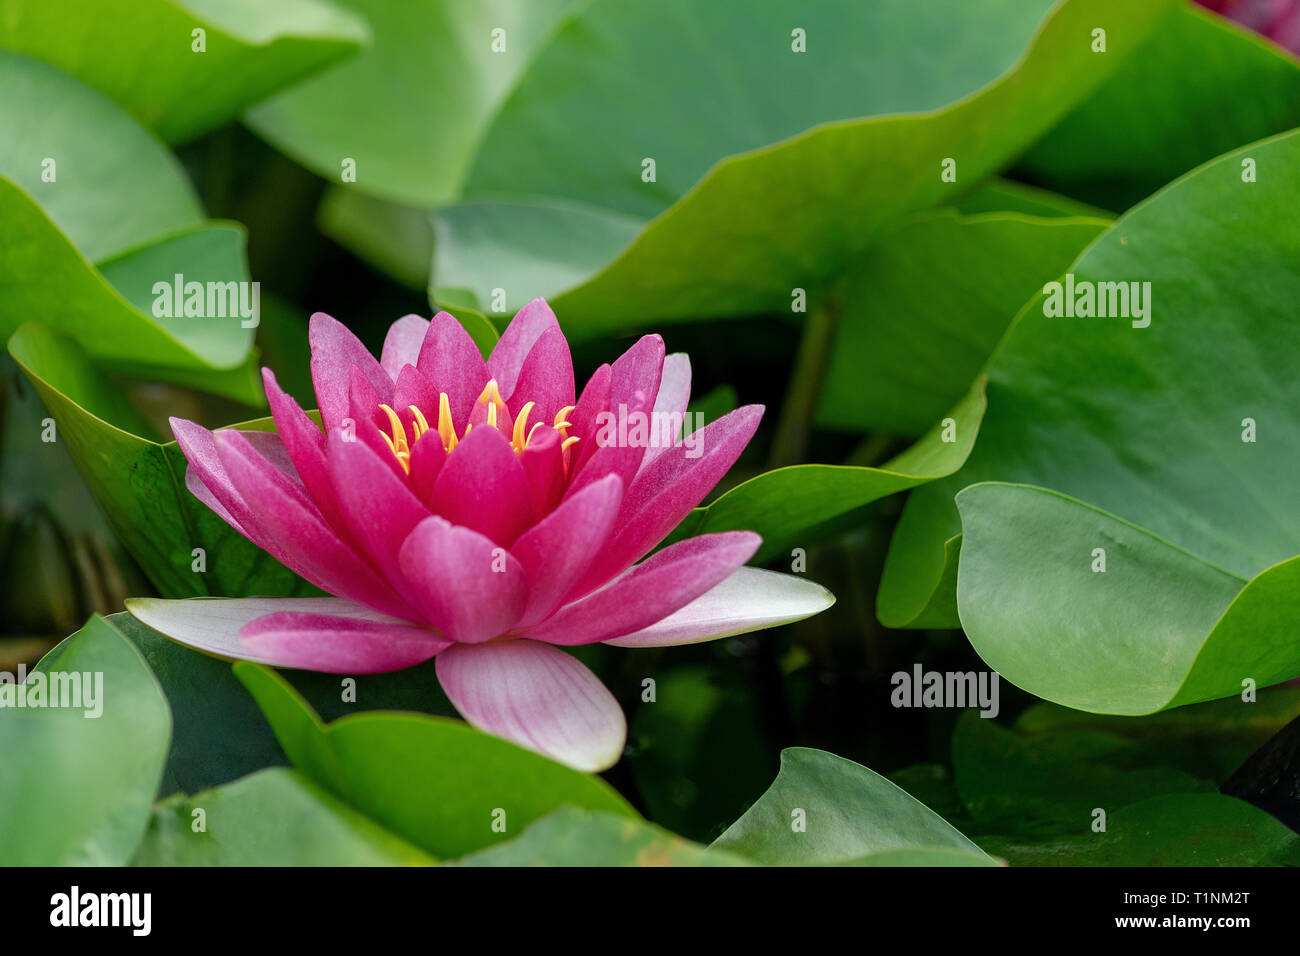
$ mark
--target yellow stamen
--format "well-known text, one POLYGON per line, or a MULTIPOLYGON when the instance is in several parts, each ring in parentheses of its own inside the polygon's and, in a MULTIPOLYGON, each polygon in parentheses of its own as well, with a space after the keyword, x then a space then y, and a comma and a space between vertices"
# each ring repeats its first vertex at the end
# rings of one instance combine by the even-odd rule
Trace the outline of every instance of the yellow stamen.
POLYGON ((439 408, 437 429, 442 442, 447 452, 453 451, 458 442, 450 409, 447 393, 442 392, 439 398, 439 408))
MULTIPOLYGON (((412 418, 410 437, 397 411, 386 404, 380 404, 390 425, 390 433, 380 432, 389 448, 409 475, 410 470, 411 446, 434 429, 420 408, 414 405, 407 406, 412 418)), ((545 427, 545 422, 529 422, 537 403, 529 401, 522 407, 513 422, 511 445, 516 454, 523 454, 539 428, 545 427)), ((446 452, 450 453, 472 429, 473 425, 467 425, 462 436, 457 435, 451 412, 448 393, 439 393, 436 431, 446 452)), ((491 379, 482 391, 477 401, 486 405, 486 423, 496 429, 500 420, 499 410, 508 412, 508 406, 501 396, 498 383, 491 379)), ((561 452, 566 451, 579 440, 578 436, 563 438, 565 432, 572 424, 566 417, 574 411, 575 406, 567 406, 556 412, 552 427, 562 435, 561 452)))
POLYGON ((381 404, 379 407, 384 411, 389 420, 394 440, 398 442, 400 446, 406 446, 406 436, 404 427, 395 411, 388 404, 381 404))
POLYGON ((530 401, 523 406, 514 422, 512 442, 512 446, 517 454, 525 450, 527 443, 527 437, 526 430, 528 418, 536 403, 530 401))
POLYGON ((498 383, 491 378, 476 401, 480 403, 486 403, 503 408, 507 406, 501 396, 498 383))
POLYGON ((428 423, 420 409, 416 406, 410 404, 409 408, 414 418, 413 426, 414 436, 414 441, 418 441, 424 434, 430 430, 428 423))
POLYGON ((392 437, 388 434, 381 431, 381 436, 386 442, 392 451, 395 457, 398 457, 400 462, 400 453, 392 437))
POLYGON ((381 432, 394 455, 409 474, 409 462, 410 452, 405 429, 400 419, 394 410, 386 404, 381 404, 380 407, 388 417, 392 432, 391 437, 387 434, 381 432))

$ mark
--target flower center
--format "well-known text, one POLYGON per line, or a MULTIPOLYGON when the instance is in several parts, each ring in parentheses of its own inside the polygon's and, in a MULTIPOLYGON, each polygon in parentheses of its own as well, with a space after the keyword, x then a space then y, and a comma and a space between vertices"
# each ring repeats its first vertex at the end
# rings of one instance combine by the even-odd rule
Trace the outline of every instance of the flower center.
MULTIPOLYGON (((409 474, 411 447, 429 433, 438 436, 446 452, 450 453, 477 423, 499 430, 510 437, 510 444, 516 455, 522 454, 538 429, 545 427, 545 421, 538 421, 529 426, 529 417, 535 406, 534 402, 525 403, 512 423, 508 408, 501 396, 497 380, 491 379, 477 399, 469 421, 460 437, 456 433, 447 393, 440 393, 436 427, 431 427, 422 410, 414 405, 407 406, 412 418, 409 442, 406 427, 395 410, 387 404, 380 404, 390 423, 390 433, 380 432, 404 470, 409 474)), ((571 446, 580 440, 578 436, 562 437, 571 424, 566 418, 576 406, 566 406, 557 412, 550 427, 562 435, 561 451, 566 453, 571 446)), ((567 453, 564 459, 567 467, 567 453)))

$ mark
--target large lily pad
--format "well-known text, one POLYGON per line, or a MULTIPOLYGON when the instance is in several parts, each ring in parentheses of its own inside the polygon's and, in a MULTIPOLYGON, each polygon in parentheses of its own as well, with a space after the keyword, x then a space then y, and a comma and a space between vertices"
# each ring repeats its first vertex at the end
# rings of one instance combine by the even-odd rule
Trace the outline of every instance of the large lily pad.
POLYGON ((99 362, 155 379, 191 384, 246 402, 258 402, 248 363, 254 333, 239 316, 159 318, 152 315, 153 284, 161 280, 173 285, 176 273, 196 282, 247 282, 243 228, 233 224, 190 227, 106 261, 100 270, 90 265, 27 195, 0 176, 0 206, 8 212, 0 237, 0 336, 8 337, 21 324, 33 320, 74 338, 99 362))
POLYGON ((895 434, 920 435, 960 400, 1025 301, 1064 270, 1107 225, 1105 220, 1070 218, 1043 219, 1004 213, 961 216, 947 211, 923 214, 892 232, 844 280, 836 330, 814 420, 822 427, 851 431, 879 429, 895 434))
POLYGON ((978 847, 939 816, 891 782, 856 763, 819 750, 792 748, 783 751, 781 770, 775 782, 746 813, 714 842, 713 847, 734 852, 766 864, 793 865, 850 862, 882 851, 945 849, 981 858, 978 847))
POLYGON ((330 181, 339 182, 343 158, 356 161, 356 180, 348 188, 412 206, 432 206, 455 197, 488 117, 574 0, 433 0, 417 3, 393 3, 386 0, 339 0, 346 7, 369 22, 374 42, 358 57, 264 102, 249 112, 245 120, 274 145, 330 181), (493 30, 504 30, 504 51, 493 52, 493 30))
POLYGON ((14 50, 53 64, 110 97, 166 141, 188 140, 231 118, 247 106, 299 78, 359 49, 368 36, 364 20, 320 0, 277 0, 276 4, 249 0, 0 0, 0 49, 14 50), (202 52, 195 49, 195 29, 204 31, 202 52))
POLYGON ((172 317, 156 311, 154 285, 182 275, 185 282, 247 284, 243 228, 233 224, 204 224, 196 197, 177 161, 155 139, 114 103, 48 65, 0 51, 0 84, 13 93, 0 101, 0 123, 8 133, 0 147, 0 336, 8 337, 22 322, 38 321, 78 339, 96 361, 157 379, 195 385, 246 402, 258 402, 247 366, 254 331, 235 310, 217 309, 225 316, 172 317))
POLYGON ((1193 3, 1184 3, 1143 46, 1140 55, 1127 58, 1109 79, 1016 163, 1015 174, 1114 210, 1123 210, 1183 173, 1242 144, 1300 126, 1300 59, 1262 37, 1193 3))
POLYGON ((1159 750, 1163 763, 1184 768, 1192 774, 1222 783, 1254 753, 1300 714, 1300 686, 1290 684, 1262 691, 1254 700, 1231 698, 1193 705, 1142 717, 1091 714, 1044 702, 1034 704, 1018 716, 1014 729, 1032 735, 1046 735, 1062 731, 1085 732, 1117 736, 1140 746, 1159 750))
POLYGON ((241 661, 234 670, 258 702, 295 768, 381 825, 439 858, 456 857, 503 842, 529 823, 564 804, 636 818, 636 814, 619 794, 597 777, 585 775, 455 720, 401 712, 371 712, 344 717, 326 726, 302 698, 275 670, 241 661))
POLYGON ((1109 866, 1292 866, 1300 864, 1300 835, 1265 812, 1236 798, 1210 793, 1157 796, 1107 814, 1107 830, 1093 833, 1090 826, 1081 827, 1077 834, 1043 838, 981 837, 979 842, 986 850, 1009 860, 1014 865, 1109 866))
POLYGON ((1273 566, 1248 581, 1220 569, 1123 520, 1057 493, 1027 486, 984 483, 958 494, 964 532, 956 598, 962 624, 979 655, 1005 678, 1047 700, 1088 711, 1136 715, 1255 690, 1300 675, 1300 645, 1293 639, 1300 616, 1300 556, 1273 566), (1105 554, 1106 570, 1098 571, 1098 549, 1105 554))
MULTIPOLYGON (((1300 159, 1300 135, 1294 132, 1240 149, 1179 180, 1123 217, 1070 268, 1077 281, 1150 281, 1154 306, 1149 327, 1134 328, 1131 318, 1058 318, 1045 315, 1041 296, 1027 305, 989 366, 989 409, 973 454, 959 473, 912 493, 892 542, 878 601, 878 613, 886 625, 957 626, 953 595, 962 525, 952 498, 962 487, 984 480, 1022 482, 1053 489, 1113 514, 1163 541, 1235 581, 1195 596, 1202 623, 1198 644, 1244 582, 1300 552, 1300 490, 1294 482, 1294 449, 1300 441, 1300 426, 1292 413, 1300 398, 1294 366, 1300 351, 1300 333, 1290 318, 1300 290, 1300 227, 1292 212, 1300 202, 1300 189, 1291 173, 1300 159), (1247 158, 1255 164, 1257 182, 1243 181, 1247 158)), ((1130 627, 1098 639, 1116 654, 1137 636, 1130 627)), ((1079 517, 1078 509, 1059 501, 1054 510, 1079 517)), ((1083 553, 1089 569, 1095 542, 1083 553)))
POLYGON ((744 16, 731 16, 728 5, 661 4, 652 9, 596 2, 559 31, 498 115, 467 184, 466 197, 484 201, 440 212, 434 287, 471 292, 483 308, 495 287, 506 290, 508 304, 548 295, 575 337, 620 330, 647 322, 789 310, 793 287, 821 289, 849 268, 903 216, 956 197, 962 186, 941 179, 941 161, 956 158, 959 183, 975 183, 1014 156, 1099 83, 1157 27, 1173 4, 1077 3, 1002 3, 977 7, 899 1, 800 11, 812 53, 791 52, 791 14, 783 4, 745 4, 744 16), (687 34, 714 37, 667 78, 660 67, 659 45, 687 34), (1102 58, 1089 52, 1090 29, 1110 23, 1110 52, 1102 58), (522 151, 538 159, 507 176, 505 159, 522 151), (642 158, 656 160, 656 182, 641 181, 642 158), (681 95, 687 84, 717 88, 717 96, 681 95), (609 263, 582 284, 573 279, 602 258, 609 263), (917 69, 918 58, 945 62, 944 70, 917 69), (647 223, 630 244, 631 216, 647 223), (903 33, 924 46, 894 42, 903 33), (474 262, 470 275, 451 267, 474 262))
POLYGON ((132 864, 138 866, 369 866, 428 865, 437 861, 361 815, 300 774, 286 768, 273 768, 253 774, 227 785, 188 796, 179 795, 158 805, 132 864))
POLYGON ((969 710, 959 718, 952 740, 952 758, 956 785, 966 810, 973 820, 972 832, 1046 834, 1087 830, 1096 807, 1111 811, 1150 797, 1171 794, 1216 791, 1214 783, 1165 762, 1158 745, 1138 743, 1116 734, 1090 730, 1068 730, 1031 734, 1008 729, 969 710))
MULTIPOLYGON (((88 260, 96 261, 152 240, 163 233, 198 224, 203 216, 198 200, 178 161, 125 111, 104 96, 50 65, 0 50, 0 84, 7 92, 0 100, 0 127, 7 132, 0 144, 0 174, 29 195, 88 260)), ((0 219, 11 232, 7 211, 0 219)))
POLYGON ((455 863, 464 866, 739 866, 750 865, 745 858, 721 850, 702 847, 646 822, 606 813, 563 807, 531 824, 516 838, 465 856, 455 863))
POLYGON ((0 684, 6 703, 0 710, 0 748, 4 769, 0 779, 0 861, 7 865, 121 866, 128 862, 145 829, 168 749, 171 719, 164 693, 135 648, 105 620, 97 616, 47 655, 29 678, 24 695, 27 706, 14 707, 15 684, 0 684), (56 682, 75 682, 79 700, 58 698, 64 704, 78 702, 80 706, 49 707, 56 682), (42 684, 44 706, 36 707, 33 686, 42 684), (93 686, 93 702, 84 695, 93 686))

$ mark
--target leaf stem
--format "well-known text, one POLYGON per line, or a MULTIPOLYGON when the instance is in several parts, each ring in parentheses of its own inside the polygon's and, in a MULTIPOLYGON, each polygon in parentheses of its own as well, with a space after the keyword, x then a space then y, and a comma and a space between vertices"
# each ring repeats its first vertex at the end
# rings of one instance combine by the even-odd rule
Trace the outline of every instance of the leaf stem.
POLYGON ((814 305, 808 313, 790 381, 782 405, 768 459, 768 468, 782 467, 800 462, 806 456, 813 417, 839 320, 839 303, 833 296, 814 305))

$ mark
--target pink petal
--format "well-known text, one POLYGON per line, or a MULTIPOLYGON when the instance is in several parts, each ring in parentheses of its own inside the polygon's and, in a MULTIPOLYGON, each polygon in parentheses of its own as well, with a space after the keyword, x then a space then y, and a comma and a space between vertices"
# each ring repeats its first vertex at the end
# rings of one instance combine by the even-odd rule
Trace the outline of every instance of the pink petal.
POLYGON ((563 607, 543 623, 521 633, 529 639, 564 645, 576 645, 608 640, 646 628, 680 609, 722 581, 753 556, 761 542, 759 536, 751 532, 739 531, 702 535, 679 542, 662 550, 604 588, 575 603, 563 607))
POLYGON ((579 586, 579 591, 597 588, 647 553, 670 533, 708 493, 727 472, 752 438, 763 412, 763 406, 752 405, 740 408, 707 425, 690 437, 693 447, 699 451, 699 457, 687 457, 692 453, 683 442, 658 456, 630 485, 626 494, 613 541, 579 586))
POLYGON ((626 722, 616 700, 593 673, 570 655, 549 646, 528 641, 511 641, 472 646, 455 645, 436 657, 439 682, 458 711, 470 724, 584 772, 596 772, 612 766, 620 758, 626 738, 626 722))
POLYGON ((652 408, 660 388, 665 357, 665 350, 662 338, 658 334, 644 335, 612 364, 611 371, 609 409, 616 412, 621 403, 643 405, 648 408, 652 408))
POLYGON ((567 479, 561 433, 551 428, 543 428, 529 441, 523 453, 518 456, 528 481, 530 501, 535 515, 545 515, 550 513, 560 501, 566 488, 567 479))
POLYGON ((432 380, 414 365, 406 365, 399 374, 394 388, 393 407, 406 428, 409 439, 414 437, 414 414, 410 411, 411 406, 417 407, 425 416, 427 424, 436 429, 439 404, 439 393, 432 380))
MULTIPOLYGON (((412 659, 417 652, 424 655, 410 661, 417 664, 447 644, 434 630, 412 627, 408 623, 341 598, 277 598, 260 597, 235 599, 209 598, 174 600, 147 598, 128 598, 126 610, 147 626, 173 640, 209 654, 278 666, 311 668, 303 656, 311 652, 305 639, 288 641, 293 647, 279 646, 273 641, 243 643, 238 636, 259 621, 316 621, 329 628, 351 633, 356 636, 356 666, 341 669, 346 673, 376 672, 374 664, 393 657, 391 647, 402 643, 401 653, 412 659)), ((318 633, 317 640, 330 641, 328 635, 318 633)))
POLYGON ((647 448, 638 473, 644 470, 650 462, 677 443, 681 423, 684 419, 690 399, 691 379, 691 368, 689 358, 685 353, 673 353, 665 357, 660 385, 653 409, 653 419, 664 424, 656 424, 651 445, 647 448), (666 429, 670 434, 664 435, 657 433, 666 429))
POLYGON ((596 417, 608 408, 612 370, 610 365, 604 364, 598 368, 585 385, 574 410, 567 419, 574 424, 567 434, 582 438, 570 454, 570 473, 576 475, 598 447, 593 439, 597 430, 596 417))
POLYGON ((527 303, 513 318, 492 351, 487 363, 490 374, 498 383, 503 397, 509 399, 514 393, 520 372, 530 351, 541 336, 549 329, 559 329, 559 324, 554 314, 544 299, 539 298, 527 303))
POLYGON ((247 516, 239 515, 240 522, 257 537, 257 543, 301 576, 330 593, 355 600, 392 615, 418 621, 419 617, 407 603, 403 601, 369 564, 350 549, 329 526, 299 486, 257 453, 243 433, 225 430, 214 436, 218 456, 228 477, 246 504, 247 516))
POLYGON ((399 552, 402 572, 419 593, 420 606, 443 634, 457 642, 476 643, 490 640, 508 631, 520 617, 527 598, 527 580, 520 564, 514 557, 487 538, 467 528, 457 527, 438 517, 430 517, 421 522, 409 536, 399 552))
POLYGON ((185 479, 186 488, 203 504, 218 515, 223 520, 252 543, 257 544, 255 539, 217 498, 199 476, 194 467, 190 466, 186 468, 185 479))
POLYGON ((283 475, 297 488, 305 494, 306 489, 280 436, 275 432, 253 430, 221 429, 222 432, 238 432, 256 452, 283 475))
POLYGON ((382 397, 360 373, 354 370, 352 374, 348 416, 326 432, 330 435, 336 435, 346 442, 357 441, 369 448, 400 481, 407 481, 406 473, 384 436, 389 433, 391 426, 386 416, 379 407, 382 397))
POLYGON ((566 594, 592 563, 607 539, 619 510, 623 494, 621 480, 614 474, 598 481, 570 499, 518 538, 511 547, 511 552, 519 561, 527 577, 529 588, 527 605, 518 622, 518 627, 525 628, 543 620, 557 608, 566 594))
POLYGON ((421 501, 428 507, 432 507, 433 493, 437 479, 447 459, 447 454, 437 434, 433 433, 423 437, 411 446, 410 465, 410 480, 412 488, 421 501))
POLYGON ((429 325, 429 321, 417 315, 412 314, 400 318, 391 325, 386 335, 381 354, 380 365, 394 383, 405 365, 416 365, 421 347, 429 325))
POLYGON ((252 542, 287 566, 290 560, 287 551, 280 544, 262 533, 242 495, 230 479, 217 453, 214 434, 207 429, 193 422, 173 417, 170 421, 176 439, 189 464, 186 474, 186 485, 201 502, 209 506, 215 513, 252 542))
POLYGON ((664 346, 661 338, 655 334, 643 337, 611 366, 609 408, 596 416, 592 429, 582 440, 598 446, 569 485, 566 497, 571 496, 594 481, 608 474, 618 474, 626 487, 631 484, 645 455, 646 444, 633 440, 632 431, 638 416, 649 416, 659 389, 664 357, 664 346), (627 434, 620 434, 621 426, 627 429, 627 434))
POLYGON ((347 536, 347 527, 330 478, 325 456, 325 437, 318 426, 311 420, 294 399, 280 388, 271 370, 263 368, 263 379, 266 392, 277 429, 295 469, 307 492, 326 520, 336 530, 347 536))
MULTIPOLYGON (((396 476, 373 450, 360 442, 345 441, 341 433, 330 434, 328 449, 329 472, 343 509, 348 529, 372 563, 403 596, 409 605, 415 602, 415 589, 405 587, 405 578, 400 567, 399 556, 404 541, 419 523, 430 516, 430 511, 415 494, 404 479, 396 476)), ((392 457, 386 449, 383 454, 392 457)))
POLYGON ((529 352, 519 372, 515 388, 507 399, 507 405, 512 415, 517 416, 521 408, 528 402, 536 403, 529 416, 529 424, 540 421, 549 426, 553 424, 556 414, 564 407, 573 406, 575 402, 575 378, 568 344, 558 325, 549 328, 540 335, 529 352))
POLYGON ((280 666, 330 673, 369 674, 400 670, 426 661, 450 645, 450 641, 430 629, 405 623, 381 623, 340 616, 294 612, 281 612, 259 617, 243 627, 238 634, 238 641, 251 652, 280 666))
POLYGON ((646 628, 608 641, 611 645, 633 648, 671 646, 709 641, 802 620, 834 605, 835 598, 828 590, 799 576, 752 568, 742 567, 691 603, 646 628))
POLYGON ((309 328, 309 341, 311 349, 311 371, 318 405, 326 432, 348 415, 353 369, 370 384, 383 403, 391 401, 393 381, 379 363, 349 329, 328 315, 318 312, 311 316, 309 328))
MULTIPOLYGON (((418 368, 436 391, 447 394, 452 418, 458 433, 462 432, 476 401, 489 379, 488 367, 472 338, 456 318, 443 310, 433 317, 419 353, 418 368)), ((436 427, 438 410, 436 401, 431 408, 422 408, 431 425, 436 427)))
POLYGON ((453 524, 461 525, 481 533, 503 547, 508 547, 534 520, 526 475, 508 440, 497 431, 487 427, 472 429, 449 455, 434 486, 431 501, 436 511, 453 524))

